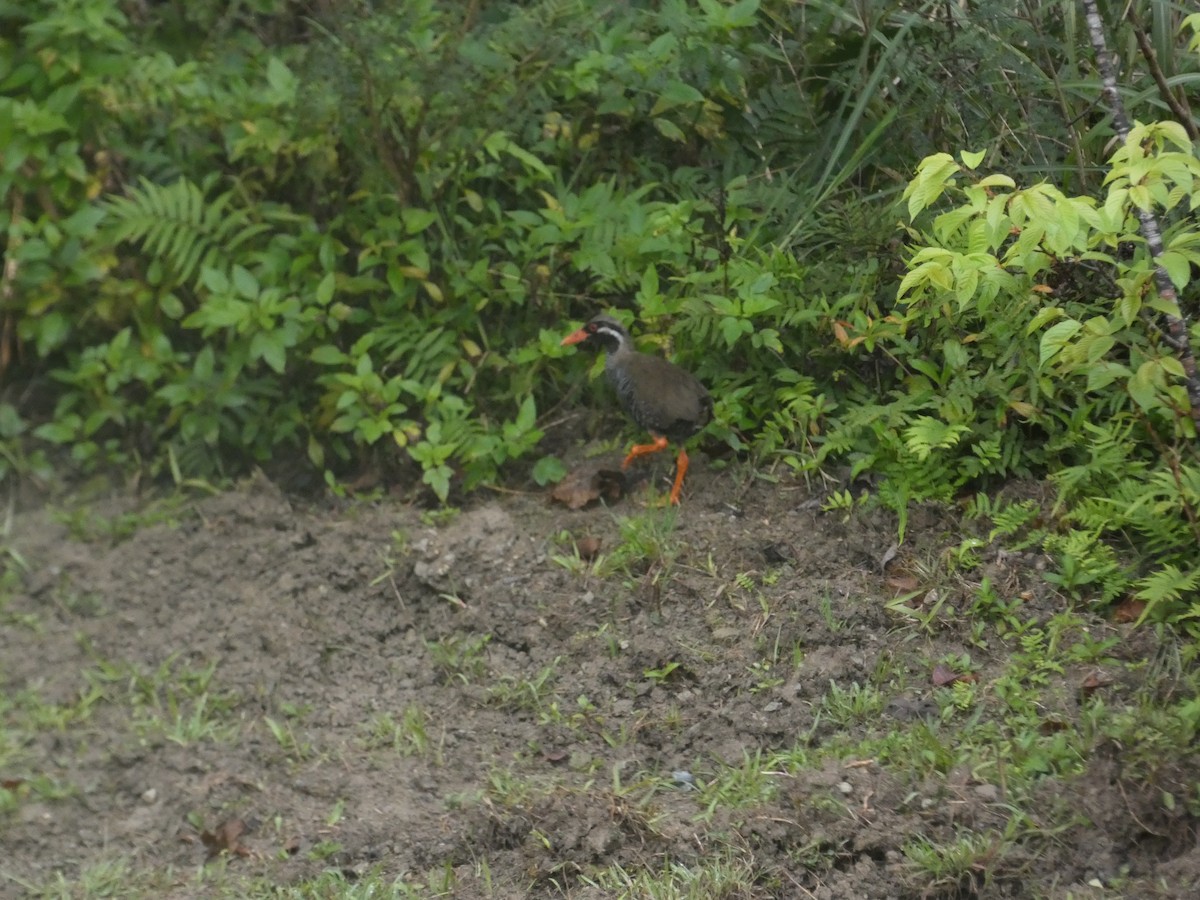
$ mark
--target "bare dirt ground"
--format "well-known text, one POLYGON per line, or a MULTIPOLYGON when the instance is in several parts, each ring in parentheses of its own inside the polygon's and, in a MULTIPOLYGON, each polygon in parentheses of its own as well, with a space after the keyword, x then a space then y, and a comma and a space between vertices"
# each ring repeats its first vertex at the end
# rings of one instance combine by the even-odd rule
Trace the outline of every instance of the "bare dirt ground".
MULTIPOLYGON (((681 512, 647 508, 640 494, 576 512, 536 494, 486 494, 442 522, 400 503, 289 498, 262 476, 231 492, 163 507, 125 497, 18 512, 8 538, 26 564, 0 615, 0 674, 8 724, 40 714, 46 724, 6 753, 0 827, 0 895, 15 896, 59 882, 62 896, 85 896, 84 879, 120 859, 124 896, 248 896, 263 885, 297 885, 333 868, 351 881, 381 873, 457 897, 616 896, 621 873, 666 873, 672 865, 737 874, 691 896, 832 898, 1200 896, 1200 857, 1193 818, 1163 806, 1160 790, 1123 778, 1119 756, 1100 739, 1076 776, 1050 779, 1022 801, 1022 825, 991 858, 985 846, 963 871, 939 878, 915 863, 912 847, 1004 832, 1014 800, 997 774, 860 756, 832 749, 920 725, 936 736, 949 687, 930 677, 939 660, 969 651, 982 690, 1011 649, 1005 641, 968 645, 970 585, 947 576, 939 561, 964 527, 945 511, 916 511, 896 558, 880 566, 895 537, 895 520, 883 513, 824 513, 802 486, 714 470, 694 466, 681 512), (886 605, 914 583, 925 602, 944 604, 933 627, 922 627, 886 605), (877 687, 885 703, 837 721, 825 698, 866 685, 877 687), (566 534, 622 561, 604 576, 574 557, 566 534), (787 751, 795 765, 761 774, 755 764, 787 751), (113 523, 135 511, 142 517, 130 534, 112 534, 113 523)), ((1036 556, 983 550, 982 569, 999 591, 1024 597, 1023 616, 1044 620, 1066 606, 1041 580, 1036 556)), ((1150 631, 1096 621, 1094 631, 1119 638, 1101 683, 1111 704, 1138 688, 1135 662, 1159 651, 1150 631)), ((1081 729, 1080 686, 1096 668, 1082 665, 1049 675, 1044 690, 1046 719, 1062 729, 1081 729)))

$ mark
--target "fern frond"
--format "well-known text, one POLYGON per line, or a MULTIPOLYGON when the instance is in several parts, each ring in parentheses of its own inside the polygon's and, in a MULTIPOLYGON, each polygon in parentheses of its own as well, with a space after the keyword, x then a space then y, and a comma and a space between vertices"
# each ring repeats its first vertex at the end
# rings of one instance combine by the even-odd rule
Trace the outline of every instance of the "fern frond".
POLYGON ((1200 572, 1194 569, 1186 572, 1171 564, 1165 564, 1161 568, 1136 582, 1139 588, 1135 595, 1139 599, 1143 600, 1147 603, 1145 615, 1149 615, 1155 606, 1164 602, 1179 602, 1187 595, 1191 595, 1194 609, 1196 608, 1195 597, 1200 580, 1200 572))
POLYGON ((922 461, 928 458, 935 449, 948 449, 954 447, 964 435, 971 431, 967 425, 947 423, 929 416, 918 416, 903 433, 906 448, 922 461))
POLYGON ((138 187, 130 189, 126 196, 109 198, 104 205, 109 218, 105 233, 113 245, 126 241, 140 244, 145 252, 163 265, 177 282, 191 282, 205 266, 228 271, 237 258, 234 252, 268 228, 266 224, 252 221, 248 210, 232 207, 233 191, 223 193, 210 200, 205 196, 214 180, 209 179, 201 186, 183 177, 171 185, 158 185, 142 177, 138 187))

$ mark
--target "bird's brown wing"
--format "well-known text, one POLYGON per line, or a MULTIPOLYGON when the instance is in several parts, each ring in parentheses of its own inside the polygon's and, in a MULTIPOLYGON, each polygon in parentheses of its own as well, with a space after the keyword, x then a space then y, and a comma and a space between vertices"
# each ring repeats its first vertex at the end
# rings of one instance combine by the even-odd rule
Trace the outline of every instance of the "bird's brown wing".
POLYGON ((682 440, 694 434, 709 422, 712 412, 712 400, 704 386, 688 371, 662 358, 638 353, 627 362, 629 382, 637 387, 625 393, 622 400, 631 416, 643 428, 675 440, 682 440))

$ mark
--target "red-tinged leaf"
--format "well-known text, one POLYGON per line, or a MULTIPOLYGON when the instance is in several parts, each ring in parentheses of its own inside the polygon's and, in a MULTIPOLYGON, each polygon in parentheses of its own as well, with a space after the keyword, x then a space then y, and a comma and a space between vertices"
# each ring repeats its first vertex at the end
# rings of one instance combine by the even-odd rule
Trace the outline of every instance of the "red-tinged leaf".
POLYGON ((592 561, 599 553, 601 545, 601 540, 593 536, 589 536, 579 539, 576 543, 576 547, 579 557, 585 561, 592 561))
POLYGON ((9 790, 14 790, 25 783, 25 779, 19 778, 8 778, 0 780, 0 787, 9 790))
POLYGON ((932 683, 938 687, 951 685, 957 682, 969 683, 978 682, 978 675, 970 672, 964 673, 956 673, 947 666, 940 664, 934 668, 932 675, 932 683))
POLYGON ((1069 726, 1067 722, 1056 718, 1049 718, 1042 720, 1039 724, 1039 730, 1044 736, 1066 730, 1069 726))
POLYGON ((1113 680, 1105 674, 1098 671, 1090 673, 1081 684, 1080 689, 1084 696, 1089 696, 1099 688, 1106 687, 1112 684, 1113 680))

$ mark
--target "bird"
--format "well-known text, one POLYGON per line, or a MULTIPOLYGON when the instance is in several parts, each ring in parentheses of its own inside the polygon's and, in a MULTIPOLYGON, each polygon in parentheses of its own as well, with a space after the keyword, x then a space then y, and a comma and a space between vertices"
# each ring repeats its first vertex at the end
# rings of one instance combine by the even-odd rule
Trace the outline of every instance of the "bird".
POLYGON ((625 412, 637 425, 651 434, 654 443, 632 445, 621 466, 626 470, 636 458, 665 449, 672 440, 680 445, 676 463, 676 473, 669 500, 672 505, 679 505, 682 486, 689 462, 683 442, 698 432, 712 419, 713 403, 709 392, 692 373, 665 359, 636 351, 628 330, 615 318, 602 313, 562 339, 561 346, 578 345, 605 352, 605 372, 625 412))

